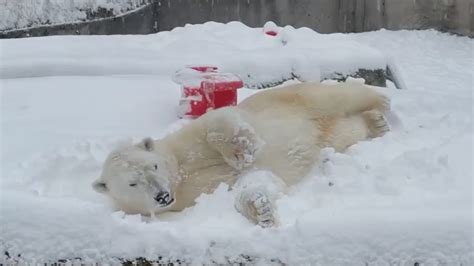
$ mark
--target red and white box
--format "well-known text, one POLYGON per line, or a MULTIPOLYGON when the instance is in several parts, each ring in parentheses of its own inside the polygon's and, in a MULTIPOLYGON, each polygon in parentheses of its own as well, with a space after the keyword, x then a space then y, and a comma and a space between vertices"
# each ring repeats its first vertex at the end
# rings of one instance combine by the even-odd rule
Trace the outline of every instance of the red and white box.
POLYGON ((182 95, 179 104, 179 111, 178 116, 181 118, 196 118, 211 110, 227 106, 233 106, 237 104, 237 89, 243 87, 243 82, 238 76, 228 73, 219 73, 217 67, 211 66, 189 66, 184 69, 177 71, 173 79, 177 83, 181 85, 182 95))

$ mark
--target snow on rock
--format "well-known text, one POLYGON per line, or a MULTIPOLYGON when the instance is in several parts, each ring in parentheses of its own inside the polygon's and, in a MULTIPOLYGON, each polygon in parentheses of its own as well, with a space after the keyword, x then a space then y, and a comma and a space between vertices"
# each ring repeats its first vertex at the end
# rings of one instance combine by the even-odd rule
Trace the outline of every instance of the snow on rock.
MULTIPOLYGON (((303 55, 312 45, 327 46, 343 43, 356 43, 395 58, 407 90, 384 89, 392 99, 391 132, 381 138, 360 142, 341 154, 329 148, 322 151, 323 163, 300 184, 293 187, 277 203, 281 227, 262 229, 251 224, 234 210, 232 192, 223 184, 212 194, 199 196, 196 206, 180 213, 158 216, 156 220, 112 210, 105 197, 92 191, 91 184, 100 173, 101 165, 109 151, 121 145, 126 145, 147 136, 159 138, 180 128, 189 121, 175 118, 180 95, 179 86, 171 81, 173 71, 183 64, 211 58, 228 69, 242 70, 237 63, 241 59, 245 64, 265 62, 267 52, 277 50, 271 40, 251 34, 254 30, 238 24, 211 24, 182 27, 170 32, 146 36, 111 36, 53 37, 2 41, 2 72, 11 79, 1 79, 1 128, 0 263, 17 260, 20 264, 50 262, 65 259, 81 258, 81 262, 117 263, 120 258, 178 259, 197 264, 212 263, 245 262, 248 255, 255 263, 268 264, 272 261, 295 265, 415 265, 473 265, 473 140, 472 108, 473 86, 473 40, 432 31, 380 31, 367 33, 321 35, 306 29, 294 30, 286 46, 303 55), (183 35, 193 40, 202 39, 198 46, 181 43, 183 35), (235 54, 229 60, 221 55, 235 54), (211 28, 213 33, 202 34, 211 28)), ((240 100, 259 91, 240 89, 240 100)), ((345 68, 344 61, 334 62, 328 59, 328 65, 345 68)))
POLYGON ((386 69, 386 57, 380 52, 354 40, 354 36, 319 34, 307 28, 295 29, 289 26, 283 28, 284 35, 288 40, 285 45, 274 37, 263 34, 261 28, 250 28, 239 22, 225 24, 209 22, 201 25, 191 25, 151 35, 113 36, 55 36, 43 38, 31 38, 24 40, 6 40, 2 42, 3 49, 10 52, 1 54, 0 77, 6 78, 52 76, 65 75, 98 75, 143 74, 170 75, 187 65, 218 65, 220 72, 228 72, 240 75, 247 87, 260 87, 267 84, 276 84, 295 77, 308 81, 331 77, 336 73, 347 74, 355 73, 359 68, 370 69, 386 69))

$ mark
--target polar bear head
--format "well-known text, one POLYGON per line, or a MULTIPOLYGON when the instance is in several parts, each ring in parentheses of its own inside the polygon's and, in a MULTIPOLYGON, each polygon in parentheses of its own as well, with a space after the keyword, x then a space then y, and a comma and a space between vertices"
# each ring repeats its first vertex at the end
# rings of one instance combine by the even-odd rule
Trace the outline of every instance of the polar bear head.
POLYGON ((93 187, 97 192, 104 193, 109 196, 117 207, 127 213, 133 214, 138 213, 146 215, 168 209, 175 201, 174 181, 177 175, 177 165, 173 155, 166 151, 166 149, 158 149, 152 139, 146 138, 139 144, 114 151, 107 157, 103 167, 101 177, 93 183, 93 187))

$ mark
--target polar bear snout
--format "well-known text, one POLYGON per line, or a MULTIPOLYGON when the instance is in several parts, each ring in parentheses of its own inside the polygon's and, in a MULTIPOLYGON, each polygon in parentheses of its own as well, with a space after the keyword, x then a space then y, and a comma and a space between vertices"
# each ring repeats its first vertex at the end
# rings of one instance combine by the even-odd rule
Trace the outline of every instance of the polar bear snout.
POLYGON ((174 202, 174 198, 171 197, 169 192, 159 192, 154 198, 155 202, 156 201, 163 207, 167 206, 173 203, 174 202))

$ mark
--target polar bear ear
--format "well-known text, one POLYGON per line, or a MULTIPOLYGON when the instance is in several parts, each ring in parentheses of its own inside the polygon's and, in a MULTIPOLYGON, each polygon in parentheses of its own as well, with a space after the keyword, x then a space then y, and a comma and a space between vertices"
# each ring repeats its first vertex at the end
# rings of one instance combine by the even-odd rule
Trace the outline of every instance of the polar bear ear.
POLYGON ((146 137, 148 138, 143 139, 141 143, 139 144, 139 148, 140 147, 146 150, 147 151, 153 151, 154 149, 154 143, 153 139, 150 138, 150 137, 146 137))
POLYGON ((106 183, 103 180, 99 179, 95 181, 94 181, 92 185, 93 188, 96 192, 103 193, 107 192, 108 190, 106 183))

